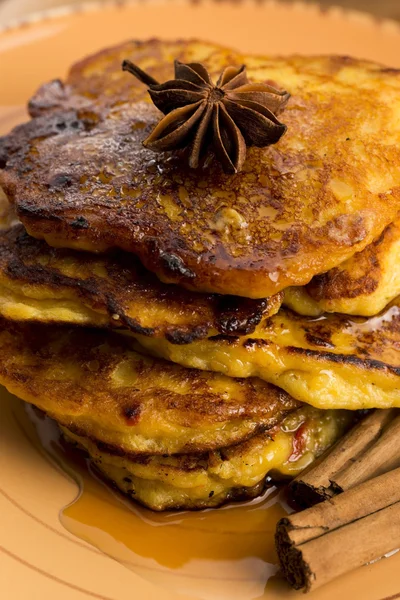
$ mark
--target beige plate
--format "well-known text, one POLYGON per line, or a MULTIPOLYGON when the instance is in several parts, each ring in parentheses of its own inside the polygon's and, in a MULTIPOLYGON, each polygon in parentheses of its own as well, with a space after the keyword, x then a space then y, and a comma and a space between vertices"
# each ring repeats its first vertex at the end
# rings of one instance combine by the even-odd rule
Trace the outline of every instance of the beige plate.
MULTIPOLYGON (((5 600, 82 600, 92 598, 107 600, 168 600, 180 598, 201 598, 207 600, 269 600, 300 597, 298 593, 290 591, 278 575, 273 547, 273 532, 276 521, 285 513, 285 506, 272 492, 259 502, 216 511, 162 516, 131 508, 90 475, 85 464, 74 464, 60 445, 55 428, 31 410, 27 411, 2 389, 0 399, 0 595, 5 600), (77 495, 77 484, 65 474, 65 469, 80 481, 81 493, 78 501, 72 502, 77 495), (48 450, 43 452, 39 437, 48 450), (112 561, 104 552, 117 559, 112 561)), ((400 27, 390 22, 377 23, 370 17, 333 10, 322 14, 317 8, 298 4, 291 6, 268 3, 229 2, 193 4, 159 0, 131 5, 108 5, 99 11, 91 4, 79 12, 59 12, 0 33, 0 129, 2 134, 24 118, 24 102, 41 82, 64 75, 69 64, 87 53, 131 37, 143 39, 154 35, 169 38, 196 36, 236 47, 244 51, 266 53, 344 53, 378 60, 394 67, 400 67, 400 27)), ((354 599, 375 600, 400 598, 400 553, 342 578, 311 595, 314 600, 354 599)))

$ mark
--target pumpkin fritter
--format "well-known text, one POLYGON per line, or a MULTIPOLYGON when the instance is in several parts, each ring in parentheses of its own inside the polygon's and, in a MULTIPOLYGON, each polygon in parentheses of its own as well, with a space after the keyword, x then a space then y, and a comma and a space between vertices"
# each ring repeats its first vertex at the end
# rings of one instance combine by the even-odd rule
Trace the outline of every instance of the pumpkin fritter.
POLYGON ((367 318, 330 314, 318 318, 302 317, 283 307, 278 313, 261 324, 253 335, 240 338, 221 336, 195 342, 183 348, 169 343, 165 340, 153 340, 139 336, 141 344, 154 354, 188 367, 217 371, 233 377, 259 377, 284 389, 296 399, 322 409, 357 409, 400 407, 400 296, 378 316, 367 318))
POLYGON ((325 312, 337 312, 350 315, 373 316, 379 313, 395 298, 400 294, 400 220, 398 219, 388 226, 381 236, 373 243, 340 265, 321 275, 314 277, 306 287, 297 287, 285 289, 285 304, 299 314, 311 316, 321 315, 325 312))
POLYGON ((29 104, 33 119, 0 141, 0 182, 29 233, 56 246, 102 251, 116 247, 138 255, 143 264, 162 279, 198 291, 262 298, 272 296, 286 287, 307 284, 314 275, 328 271, 372 243, 395 218, 400 208, 400 71, 348 57, 253 57, 202 42, 151 42, 129 42, 95 55, 74 66, 65 83, 56 80, 44 86, 29 104), (174 57, 182 62, 201 61, 214 79, 225 66, 246 64, 250 81, 267 81, 292 93, 283 116, 289 131, 276 146, 250 149, 242 173, 226 176, 212 156, 199 170, 189 170, 180 154, 154 154, 141 144, 161 115, 148 100, 145 86, 120 70, 122 59, 130 59, 161 82, 172 77, 174 57))
POLYGON ((321 411, 308 407, 303 407, 293 413, 272 430, 255 436, 243 443, 211 452, 168 457, 158 456, 139 457, 114 455, 101 448, 92 440, 75 434, 64 427, 61 428, 67 440, 87 451, 90 457, 100 472, 131 498, 154 510, 183 509, 196 509, 216 507, 228 501, 243 500, 256 497, 264 491, 267 477, 294 477, 310 464, 339 438, 354 420, 354 414, 348 411, 321 411))
POLYGON ((198 339, 218 334, 241 335, 252 333, 261 320, 278 311, 282 300, 282 293, 268 299, 253 300, 239 297, 199 294, 160 282, 156 276, 145 269, 135 256, 125 253, 100 256, 72 250, 51 248, 43 241, 32 238, 26 232, 24 226, 20 225, 0 232, 0 314, 5 318, 20 321, 60 322, 91 326, 122 327, 138 334, 155 337, 164 337, 172 343, 186 344, 198 339))
POLYGON ((59 422, 78 434, 97 440, 103 448, 118 454, 198 452, 240 442, 258 432, 270 429, 300 404, 285 392, 258 379, 247 380, 230 378, 223 375, 188 369, 132 351, 131 339, 111 332, 87 329, 12 323, 0 320, 0 383, 20 398, 37 406, 59 422))
MULTIPOLYGON (((259 323, 279 310, 283 296, 282 292, 268 299, 253 300, 239 297, 201 294, 160 282, 155 275, 146 270, 137 259, 126 253, 100 256, 72 250, 52 248, 42 241, 30 237, 21 225, 0 232, 0 314, 6 319, 120 328, 151 337, 164 337, 173 344, 186 344, 196 340, 217 335, 247 335, 253 333, 259 323)), ((308 286, 287 288, 284 293, 284 304, 299 314, 309 316, 319 316, 326 312, 339 312, 351 315, 372 316, 382 311, 400 292, 400 223, 397 221, 386 229, 381 238, 341 265, 323 275, 315 277, 308 286)))

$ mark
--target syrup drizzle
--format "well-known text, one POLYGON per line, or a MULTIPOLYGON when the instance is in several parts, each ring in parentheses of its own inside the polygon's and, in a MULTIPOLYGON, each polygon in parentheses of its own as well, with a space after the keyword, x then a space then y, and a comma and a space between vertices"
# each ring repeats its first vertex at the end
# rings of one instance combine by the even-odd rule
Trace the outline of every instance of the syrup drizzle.
POLYGON ((14 399, 12 411, 33 445, 78 484, 79 492, 75 500, 60 511, 60 521, 67 531, 94 546, 144 578, 168 590, 204 600, 255 600, 263 597, 265 588, 275 591, 286 585, 276 574, 278 570, 274 544, 274 533, 276 522, 289 511, 281 500, 275 488, 269 489, 263 497, 249 502, 229 505, 217 510, 186 512, 155 513, 131 502, 101 480, 82 453, 71 448, 61 439, 57 424, 32 406, 20 404, 14 399))

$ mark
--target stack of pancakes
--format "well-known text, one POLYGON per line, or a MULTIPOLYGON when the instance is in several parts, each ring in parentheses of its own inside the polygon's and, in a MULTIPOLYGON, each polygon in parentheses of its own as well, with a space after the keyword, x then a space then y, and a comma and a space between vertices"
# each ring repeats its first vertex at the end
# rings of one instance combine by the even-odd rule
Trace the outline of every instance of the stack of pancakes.
POLYGON ((0 240, 0 382, 22 399, 39 407, 58 422, 66 438, 87 451, 99 470, 125 493, 156 510, 218 506, 227 500, 250 498, 260 494, 270 479, 294 475, 310 464, 344 432, 360 409, 400 407, 400 72, 363 61, 340 57, 253 57, 201 42, 130 42, 88 58, 73 67, 65 83, 55 80, 43 86, 28 104, 32 119, 0 140, 0 184, 4 191, 0 240), (243 172, 227 176, 210 153, 201 168, 192 171, 185 165, 185 152, 154 154, 141 145, 160 117, 142 84, 120 69, 127 58, 161 82, 173 77, 173 60, 203 63, 215 81, 225 66, 246 64, 250 81, 266 81, 292 94, 282 118, 289 130, 276 146, 249 149, 243 172))

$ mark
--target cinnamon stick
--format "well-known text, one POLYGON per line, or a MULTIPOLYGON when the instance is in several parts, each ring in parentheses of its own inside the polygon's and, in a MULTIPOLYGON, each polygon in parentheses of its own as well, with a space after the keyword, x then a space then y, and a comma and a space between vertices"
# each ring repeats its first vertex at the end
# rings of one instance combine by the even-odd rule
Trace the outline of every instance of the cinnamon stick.
POLYGON ((365 481, 400 466, 400 412, 397 408, 387 410, 377 410, 369 415, 355 427, 312 467, 304 472, 292 482, 289 488, 292 497, 298 506, 305 508, 328 499, 365 481))
POLYGON ((334 475, 331 482, 334 489, 337 493, 342 492, 381 474, 400 466, 400 412, 397 412, 397 416, 385 427, 381 435, 374 444, 367 449, 364 453, 334 475))
POLYGON ((282 519, 278 524, 276 534, 276 546, 283 573, 290 584, 296 589, 311 591, 343 574, 379 558, 400 547, 400 467, 304 511, 282 519))

